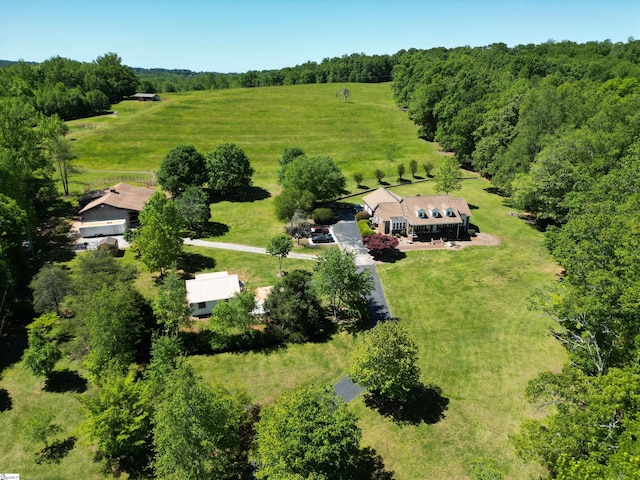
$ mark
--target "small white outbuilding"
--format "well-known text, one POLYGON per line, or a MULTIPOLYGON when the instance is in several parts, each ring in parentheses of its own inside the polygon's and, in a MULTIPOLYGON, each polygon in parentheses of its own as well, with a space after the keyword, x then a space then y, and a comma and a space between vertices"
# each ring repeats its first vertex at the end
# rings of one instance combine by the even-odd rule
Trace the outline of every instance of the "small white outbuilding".
POLYGON ((226 301, 241 291, 242 286, 237 274, 230 274, 226 271, 195 275, 195 279, 187 280, 186 283, 187 299, 193 316, 203 316, 210 315, 216 304, 220 301, 226 301))

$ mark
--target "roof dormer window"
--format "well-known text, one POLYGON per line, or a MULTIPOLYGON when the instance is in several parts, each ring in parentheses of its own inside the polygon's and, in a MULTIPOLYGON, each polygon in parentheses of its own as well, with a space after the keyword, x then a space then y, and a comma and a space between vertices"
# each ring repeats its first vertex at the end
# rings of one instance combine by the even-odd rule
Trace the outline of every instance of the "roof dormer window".
POLYGON ((417 210, 416 211, 416 216, 419 218, 427 218, 427 215, 424 209, 419 209, 417 210))
POLYGON ((433 218, 441 218, 442 216, 437 208, 432 208, 434 209, 431 209, 430 213, 433 218))

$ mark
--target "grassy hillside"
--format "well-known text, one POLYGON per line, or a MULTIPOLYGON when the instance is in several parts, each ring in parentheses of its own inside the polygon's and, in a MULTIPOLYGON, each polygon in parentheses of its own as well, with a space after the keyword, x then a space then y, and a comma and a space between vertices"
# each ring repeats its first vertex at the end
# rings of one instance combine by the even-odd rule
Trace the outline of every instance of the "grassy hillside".
MULTIPOLYGON (((181 143, 190 143, 203 153, 213 150, 221 142, 237 143, 248 155, 256 171, 253 183, 272 192, 279 190, 276 184, 277 160, 286 146, 300 146, 308 155, 327 155, 332 157, 344 171, 353 186, 350 175, 357 170, 363 173, 369 184, 374 183, 374 168, 387 168, 385 149, 392 143, 399 146, 398 161, 421 160, 433 155, 435 147, 416 138, 416 128, 393 103, 389 84, 354 84, 349 86, 352 93, 348 103, 335 97, 336 85, 321 84, 294 86, 163 94, 161 102, 124 102, 114 107, 118 114, 70 122, 71 131, 69 136, 76 144, 77 163, 86 171, 72 182, 76 191, 101 178, 126 174, 134 175, 156 170, 169 150, 181 143)), ((396 177, 394 164, 391 174, 396 177)))
MULTIPOLYGON (((513 478, 535 478, 541 471, 516 459, 507 436, 515 432, 524 417, 537 414, 525 403, 523 391, 527 381, 539 371, 558 368, 564 359, 562 349, 547 336, 548 322, 525 307, 529 292, 555 281, 557 269, 543 247, 542 234, 508 213, 504 199, 488 192, 489 182, 479 179, 465 181, 461 193, 473 207, 472 222, 480 231, 500 236, 500 247, 472 247, 464 250, 412 252, 398 262, 377 267, 393 314, 401 318, 419 346, 423 382, 437 386, 448 404, 439 423, 399 426, 366 407, 360 397, 349 406, 359 417, 366 444, 375 448, 399 480, 468 478, 473 461, 491 457, 505 474, 513 478)), ((171 94, 158 103, 125 102, 117 106, 118 114, 70 122, 78 163, 85 171, 72 179, 75 192, 98 184, 101 179, 118 180, 124 176, 150 176, 166 153, 179 143, 191 143, 204 153, 223 142, 234 142, 246 151, 256 169, 255 184, 273 195, 280 191, 275 179, 282 148, 297 145, 311 155, 332 155, 348 177, 348 188, 357 192, 350 174, 360 170, 365 176, 365 184, 375 188, 374 168, 387 169, 385 150, 390 143, 400 146, 395 163, 440 158, 436 146, 416 139, 416 128, 392 102, 389 85, 353 85, 349 104, 334 97, 336 85, 317 85, 171 94)), ((0 386, 10 398, 10 407, 0 414, 0 459, 0 470, 17 472, 34 479, 104 478, 78 425, 83 415, 73 393, 41 392, 40 383, 18 362, 1 371, 0 386), (32 459, 36 448, 25 443, 22 433, 24 422, 39 409, 51 409, 64 430, 62 437, 75 436, 78 444, 59 465, 36 465, 32 459)), ((296 345, 270 352, 191 357, 191 361, 203 377, 244 388, 255 402, 268 402, 280 392, 299 383, 333 383, 344 375, 354 341, 351 336, 341 333, 325 344, 296 345)), ((211 205, 212 219, 220 224, 218 240, 264 246, 268 238, 283 227, 275 220, 271 196, 251 202, 222 202, 211 205)), ((200 270, 226 270, 238 272, 253 288, 275 282, 278 262, 271 257, 195 248, 186 249, 200 270)), ((393 189, 401 195, 433 193, 431 181, 393 189)), ((145 272, 136 284, 146 297, 153 297, 156 288, 151 274, 145 272)), ((312 268, 313 262, 285 260, 285 269, 312 268)), ((122 261, 139 263, 128 253, 122 261)), ((391 164, 391 179, 396 178, 395 165, 391 164)), ((76 368, 76 363, 58 366, 76 368)))

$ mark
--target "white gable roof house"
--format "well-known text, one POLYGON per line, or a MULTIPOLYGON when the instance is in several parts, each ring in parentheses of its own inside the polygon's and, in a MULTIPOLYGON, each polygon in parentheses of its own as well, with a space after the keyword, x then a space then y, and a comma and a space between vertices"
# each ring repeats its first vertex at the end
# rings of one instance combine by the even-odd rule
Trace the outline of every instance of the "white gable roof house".
POLYGON ((237 274, 230 274, 226 271, 195 275, 195 279, 186 280, 187 300, 193 316, 203 316, 210 315, 216 304, 220 301, 226 301, 242 290, 242 286, 237 274))

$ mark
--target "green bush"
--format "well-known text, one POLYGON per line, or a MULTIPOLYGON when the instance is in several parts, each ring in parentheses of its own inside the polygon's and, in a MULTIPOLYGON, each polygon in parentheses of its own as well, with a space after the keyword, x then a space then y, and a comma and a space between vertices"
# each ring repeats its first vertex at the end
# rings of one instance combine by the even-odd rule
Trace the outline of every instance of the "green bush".
POLYGON ((359 221, 358 222, 358 227, 360 231, 362 237, 365 237, 370 236, 375 234, 375 233, 371 228, 369 224, 368 220, 364 219, 359 221))
POLYGON ((470 237, 475 237, 476 235, 476 230, 472 228, 469 228, 467 231, 470 237))
POLYGON ((355 216, 356 221, 365 220, 367 220, 371 217, 369 213, 365 211, 359 211, 355 216))
POLYGON ((327 208, 317 208, 312 212, 312 217, 315 223, 323 225, 332 223, 334 220, 334 214, 331 209, 327 208))

